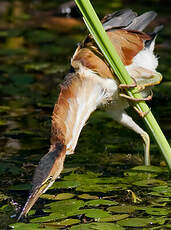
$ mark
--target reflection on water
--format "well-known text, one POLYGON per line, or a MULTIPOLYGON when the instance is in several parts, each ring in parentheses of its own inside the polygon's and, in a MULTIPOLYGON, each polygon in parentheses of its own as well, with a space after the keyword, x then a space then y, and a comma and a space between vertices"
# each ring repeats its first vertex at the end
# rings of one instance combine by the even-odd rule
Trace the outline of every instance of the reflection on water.
MULTIPOLYGON (((26 2, 18 0, 12 1, 0 1, 0 16, 1 20, 0 27, 0 91, 1 95, 0 112, 0 173, 1 177, 0 198, 0 229, 7 229, 8 224, 15 224, 15 218, 11 218, 25 202, 34 170, 39 160, 48 151, 52 109, 59 91, 59 85, 62 81, 69 68, 70 59, 78 42, 83 39, 87 32, 77 12, 72 9, 72 14, 75 18, 59 16, 59 5, 64 1, 35 1, 31 0, 26 2)), ((49 229, 99 229, 130 229, 134 227, 149 227, 153 222, 152 226, 163 226, 167 229, 171 224, 169 220, 169 205, 171 194, 167 170, 155 142, 152 141, 151 149, 153 166, 149 168, 139 166, 143 164, 143 153, 141 139, 135 134, 110 120, 103 111, 96 111, 91 117, 87 125, 83 130, 77 147, 75 155, 66 157, 65 168, 61 177, 48 192, 36 204, 29 214, 30 218, 29 224, 20 223, 15 225, 15 229, 39 229, 40 226, 49 229), (130 189, 133 193, 126 191, 130 189)), ((159 16, 152 24, 164 24, 165 28, 161 33, 157 41, 156 53, 160 55, 160 63, 159 70, 164 76, 163 83, 155 88, 153 101, 149 105, 169 141, 171 132, 170 118, 171 112, 170 96, 171 82, 170 54, 171 46, 170 40, 171 30, 169 26, 170 18, 170 5, 164 4, 157 0, 144 1, 134 4, 130 1, 92 1, 100 17, 108 13, 124 7, 129 7, 141 13, 147 10, 158 10, 159 16)), ((135 113, 135 119, 144 125, 135 113)))

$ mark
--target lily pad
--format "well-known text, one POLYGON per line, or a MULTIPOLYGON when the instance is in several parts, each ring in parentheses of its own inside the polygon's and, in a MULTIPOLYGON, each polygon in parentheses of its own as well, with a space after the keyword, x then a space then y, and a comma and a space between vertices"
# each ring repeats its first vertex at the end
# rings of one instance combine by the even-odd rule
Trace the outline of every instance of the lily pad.
POLYGON ((136 206, 112 206, 114 207, 109 207, 107 210, 111 212, 120 213, 132 213, 137 209, 136 206))
POLYGON ((69 189, 78 187, 80 184, 78 181, 57 181, 48 189, 69 189))
POLYGON ((67 226, 76 224, 80 223, 80 220, 78 219, 74 219, 70 218, 72 219, 67 219, 57 222, 47 223, 43 225, 48 226, 57 226, 55 227, 60 226, 67 226))
POLYGON ((88 200, 94 200, 99 199, 99 197, 94 195, 86 194, 82 194, 77 196, 79 197, 77 198, 88 200))
POLYGON ((50 214, 49 216, 45 216, 32 219, 31 222, 37 223, 42 222, 49 222, 64 218, 67 218, 71 216, 79 215, 81 210, 79 210, 80 208, 85 206, 85 205, 84 201, 80 200, 72 199, 68 200, 65 200, 53 202, 44 206, 47 207, 43 210, 50 214))
POLYGON ((128 219, 121 220, 117 222, 119 225, 127 227, 144 227, 151 223, 151 220, 147 218, 126 218, 128 219))
POLYGON ((116 190, 120 190, 124 189, 123 190, 127 188, 128 186, 124 184, 112 185, 114 184, 97 184, 89 181, 89 182, 88 186, 87 184, 84 184, 76 188, 76 191, 87 192, 99 192, 104 193, 116 190))
POLYGON ((76 191, 87 192, 100 192, 104 193, 109 192, 115 190, 122 189, 126 189, 128 185, 124 184, 121 184, 117 183, 121 180, 119 177, 119 180, 115 178, 100 178, 101 174, 98 173, 88 172, 85 174, 80 174, 72 173, 69 175, 64 177, 63 179, 65 180, 78 182, 81 185, 76 188, 76 191), (112 184, 114 182, 117 184, 112 184))
POLYGON ((17 230, 40 230, 41 229, 39 225, 40 224, 36 224, 28 223, 30 224, 20 223, 17 223, 10 225, 11 228, 17 230))
POLYGON ((133 170, 132 169, 124 172, 124 176, 126 176, 127 182, 127 183, 134 182, 138 180, 142 180, 149 179, 159 176, 158 175, 157 173, 145 172, 144 172, 133 170))
POLYGON ((61 193, 57 195, 47 194, 45 194, 41 195, 41 198, 52 200, 64 200, 73 198, 75 195, 70 193, 61 193))
POLYGON ((101 222, 110 222, 117 221, 128 218, 130 216, 127 214, 116 214, 118 215, 113 215, 109 217, 100 218, 98 221, 101 222))
POLYGON ((153 187, 152 186, 160 185, 164 185, 167 183, 165 181, 154 179, 146 179, 148 180, 143 180, 134 182, 133 185, 135 185, 145 187, 151 187, 149 186, 153 187))
POLYGON ((95 206, 106 205, 107 206, 118 205, 118 202, 114 201, 99 199, 97 200, 92 200, 85 203, 86 206, 95 206))
POLYGON ((85 202, 81 200, 71 199, 69 200, 65 200, 54 202, 51 203, 46 205, 46 207, 50 207, 51 211, 64 211, 68 210, 66 211, 73 209, 71 210, 76 209, 80 209, 78 208, 83 207, 85 206, 85 202))
POLYGON ((154 194, 160 195, 158 196, 171 197, 171 187, 165 186, 156 186, 158 187, 154 187, 150 189, 156 193, 154 194))
POLYGON ((145 212, 150 215, 164 216, 169 214, 169 211, 163 208, 153 208, 149 207, 145 209, 145 212))
POLYGON ((110 213, 101 209, 82 209, 81 212, 82 213, 86 214, 84 215, 90 218, 95 218, 95 219, 107 217, 110 217, 111 215, 110 213))
POLYGON ((68 180, 66 181, 70 180, 68 181, 75 179, 73 180, 83 182, 90 179, 94 179, 102 175, 99 173, 95 173, 91 171, 87 171, 85 174, 81 174, 75 173, 74 172, 69 175, 64 177, 63 180, 68 180))
POLYGON ((39 218, 34 218, 29 221, 32 223, 45 223, 52 222, 59 219, 65 218, 68 216, 66 216, 61 213, 51 213, 50 215, 38 217, 39 218))
POLYGON ((153 166, 147 166, 143 165, 141 166, 137 166, 133 168, 132 169, 132 170, 141 171, 155 173, 159 173, 168 172, 168 171, 167 167, 163 167, 153 166))
POLYGON ((82 224, 74 226, 71 227, 71 230, 91 230, 89 229, 96 230, 123 230, 125 229, 117 224, 109 223, 91 223, 89 224, 82 224))

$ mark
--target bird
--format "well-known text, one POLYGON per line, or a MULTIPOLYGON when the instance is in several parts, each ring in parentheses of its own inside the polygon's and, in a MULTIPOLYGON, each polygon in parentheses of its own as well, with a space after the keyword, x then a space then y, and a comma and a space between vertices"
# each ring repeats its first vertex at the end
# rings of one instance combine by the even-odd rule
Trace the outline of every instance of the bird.
POLYGON ((135 84, 129 86, 120 84, 115 73, 111 69, 109 65, 90 34, 79 44, 71 60, 71 70, 66 76, 60 87, 60 92, 52 114, 51 139, 51 144, 48 153, 42 157, 35 171, 32 182, 32 189, 24 207, 19 215, 18 220, 26 215, 38 199, 54 182, 60 174, 63 169, 65 159, 67 155, 73 154, 81 131, 89 117, 91 113, 101 106, 104 107, 113 120, 134 131, 142 137, 144 144, 145 162, 146 166, 150 164, 150 158, 149 154, 150 146, 150 139, 148 133, 141 128, 125 110, 134 100, 127 95, 123 93, 127 88, 131 87, 140 86, 142 93, 142 100, 149 100, 153 97, 149 93, 152 86, 159 84, 162 78, 161 74, 156 71, 158 64, 158 59, 154 53, 155 38, 163 26, 158 26, 154 28, 153 32, 149 33, 142 32, 157 15, 155 11, 150 11, 138 16, 137 13, 129 9, 122 9, 106 16, 102 20, 103 27, 116 50, 129 74, 133 79, 135 84))

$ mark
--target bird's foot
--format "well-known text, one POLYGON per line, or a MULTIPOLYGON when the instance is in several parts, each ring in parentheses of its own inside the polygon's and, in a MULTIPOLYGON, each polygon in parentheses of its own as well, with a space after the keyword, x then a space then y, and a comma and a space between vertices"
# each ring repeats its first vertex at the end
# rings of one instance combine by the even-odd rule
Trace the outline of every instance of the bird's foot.
POLYGON ((124 84, 120 84, 119 87, 121 90, 126 89, 133 88, 137 87, 137 83, 135 79, 133 78, 131 79, 135 82, 132 84, 128 84, 130 85, 124 84))
POLYGON ((151 90, 151 95, 148 96, 143 98, 135 98, 122 93, 119 94, 120 96, 130 100, 133 101, 137 102, 140 101, 148 101, 152 99, 153 95, 152 91, 151 90))

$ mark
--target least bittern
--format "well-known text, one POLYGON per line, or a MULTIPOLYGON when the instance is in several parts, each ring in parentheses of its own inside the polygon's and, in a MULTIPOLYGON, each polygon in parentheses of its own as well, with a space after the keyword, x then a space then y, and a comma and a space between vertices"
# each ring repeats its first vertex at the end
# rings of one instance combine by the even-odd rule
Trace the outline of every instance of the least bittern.
POLYGON ((55 105, 52 117, 51 144, 49 151, 40 161, 35 171, 32 184, 33 186, 29 197, 18 219, 27 214, 41 194, 45 192, 54 182, 61 173, 66 155, 73 154, 81 131, 91 113, 100 105, 106 105, 107 111, 114 120, 141 135, 144 142, 145 150, 145 162, 147 166, 150 162, 149 157, 150 140, 148 134, 126 113, 125 109, 129 106, 130 98, 126 95, 120 93, 120 89, 137 86, 142 90, 142 100, 149 100, 152 96, 148 96, 149 88, 154 85, 159 84, 161 80, 161 75, 155 70, 158 64, 158 60, 153 53, 156 35, 161 28, 157 26, 151 34, 142 32, 151 21, 156 17, 156 13, 152 11, 143 14, 139 16, 129 9, 116 12, 105 17, 102 21, 104 27, 109 37, 117 51, 128 72, 135 82, 133 86, 120 85, 117 78, 110 68, 101 52, 99 50, 91 35, 88 35, 86 39, 79 45, 74 54, 71 61, 72 71, 68 73, 62 85, 58 100, 55 105))

